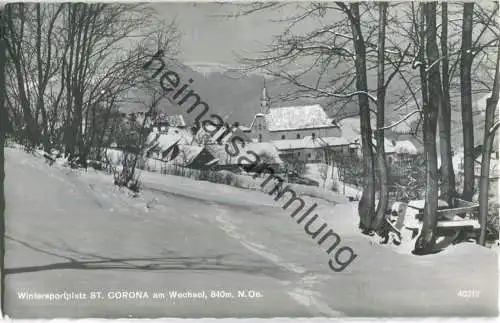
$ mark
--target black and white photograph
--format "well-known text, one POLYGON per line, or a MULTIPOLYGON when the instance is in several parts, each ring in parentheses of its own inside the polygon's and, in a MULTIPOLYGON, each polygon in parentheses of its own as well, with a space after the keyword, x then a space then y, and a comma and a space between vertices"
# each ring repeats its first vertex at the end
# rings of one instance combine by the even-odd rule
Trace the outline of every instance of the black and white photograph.
POLYGON ((500 38, 499 1, 482 0, 474 2, 431 1, 261 2, 14 2, 1 5, 0 17, 0 310, 5 319, 149 318, 365 318, 498 317, 499 186, 500 38))

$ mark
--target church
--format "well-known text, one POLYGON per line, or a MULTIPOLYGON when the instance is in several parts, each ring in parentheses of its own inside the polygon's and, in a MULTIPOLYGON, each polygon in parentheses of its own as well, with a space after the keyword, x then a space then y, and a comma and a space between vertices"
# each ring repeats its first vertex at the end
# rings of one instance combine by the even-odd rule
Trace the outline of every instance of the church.
POLYGON ((305 162, 324 162, 326 157, 325 153, 339 154, 348 152, 350 144, 342 135, 341 129, 337 122, 328 116, 321 105, 317 104, 301 106, 275 107, 270 108, 270 101, 265 85, 262 91, 260 112, 255 115, 249 127, 241 130, 254 142, 270 142, 278 149, 281 157, 294 157, 305 162))

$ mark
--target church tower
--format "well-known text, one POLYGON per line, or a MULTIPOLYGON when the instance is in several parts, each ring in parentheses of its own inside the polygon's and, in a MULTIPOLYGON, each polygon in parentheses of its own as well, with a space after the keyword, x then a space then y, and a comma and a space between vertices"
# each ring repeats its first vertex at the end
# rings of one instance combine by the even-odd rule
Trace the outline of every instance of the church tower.
POLYGON ((269 112, 270 104, 270 98, 267 93, 267 89, 265 81, 265 78, 264 81, 264 85, 262 90, 261 103, 261 113, 266 114, 269 112))

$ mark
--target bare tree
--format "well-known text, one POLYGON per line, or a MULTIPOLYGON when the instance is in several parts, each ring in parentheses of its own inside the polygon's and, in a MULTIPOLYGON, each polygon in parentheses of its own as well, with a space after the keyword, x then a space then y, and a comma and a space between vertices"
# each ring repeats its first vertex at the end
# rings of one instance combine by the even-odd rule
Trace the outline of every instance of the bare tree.
POLYGON ((462 126, 463 136, 464 158, 464 187, 462 195, 465 200, 472 200, 474 192, 474 135, 473 122, 472 99, 471 70, 473 57, 472 48, 473 16, 474 2, 463 3, 462 43, 461 47, 460 70, 460 78, 462 109, 462 126))
POLYGON ((455 182, 455 175, 453 167, 451 140, 451 113, 450 90, 449 64, 448 47, 448 26, 449 22, 448 17, 448 4, 444 1, 441 5, 442 10, 441 15, 441 38, 440 36, 442 59, 442 102, 440 106, 438 119, 439 125, 440 151, 441 167, 441 198, 447 201, 452 206, 452 198, 456 195, 455 182))
MULTIPOLYGON (((374 148, 381 149, 376 150, 380 157, 379 161, 385 160, 384 144, 385 114, 378 116, 380 133, 377 138, 381 142, 374 147, 370 114, 377 111, 370 111, 370 102, 377 104, 380 110, 385 109, 385 92, 393 77, 399 73, 403 65, 412 64, 405 60, 409 46, 405 49, 392 46, 381 51, 376 41, 372 41, 378 29, 377 21, 372 12, 379 6, 366 3, 349 3, 335 2, 335 4, 323 3, 312 3, 302 8, 302 12, 290 18, 282 20, 290 24, 285 32, 277 37, 270 50, 263 51, 264 58, 243 60, 255 69, 264 70, 272 75, 295 85, 297 90, 287 98, 307 97, 336 99, 336 101, 348 102, 357 97, 359 113, 362 142, 364 173, 363 197, 360 201, 358 209, 360 217, 360 229, 368 234, 380 224, 375 219, 374 199, 376 190, 374 148), (380 67, 382 61, 392 67, 393 71, 387 80, 383 77, 376 95, 381 97, 381 102, 368 89, 368 73, 380 67), (292 28, 308 18, 324 18, 329 12, 334 18, 311 32, 301 35, 291 32, 292 28), (290 72, 292 65, 299 62, 304 63, 305 67, 298 72, 290 72), (317 79, 313 82, 307 82, 307 74, 316 73, 317 79), (340 10, 342 16, 337 15, 340 10)), ((268 9, 268 5, 259 4, 246 11, 252 13, 259 10, 268 9)), ((379 208, 379 219, 383 219, 384 207, 387 202, 382 202, 379 208)), ((387 183, 386 179, 380 182, 387 183)))
POLYGON ((28 52, 31 53, 31 51, 26 50, 24 42, 26 34, 25 25, 28 20, 26 6, 23 2, 18 4, 11 4, 6 7, 7 21, 6 21, 8 33, 5 38, 5 42, 8 54, 8 58, 13 70, 17 84, 19 103, 22 109, 23 121, 25 125, 23 135, 31 147, 36 146, 40 138, 39 133, 38 125, 31 110, 30 93, 30 83, 26 76, 26 69, 30 64, 30 57, 24 53, 28 52), (16 25, 14 21, 18 22, 16 25))
POLYGON ((358 99, 360 120, 361 138, 365 182, 363 188, 363 192, 358 206, 358 210, 360 218, 360 229, 364 232, 369 232, 372 228, 372 222, 374 218, 375 182, 375 172, 373 151, 372 130, 370 118, 370 113, 369 98, 366 93, 368 93, 368 87, 366 61, 366 46, 361 27, 361 19, 359 9, 359 3, 350 3, 349 7, 343 3, 338 2, 337 4, 344 12, 347 16, 350 23, 355 52, 356 87, 358 99))
POLYGON ((96 108, 96 100, 100 95, 99 90, 105 87, 107 91, 118 84, 110 84, 111 80, 119 79, 120 86, 125 84, 126 68, 132 65, 127 53, 120 49, 119 42, 129 36, 141 23, 135 19, 128 16, 136 8, 124 5, 92 4, 70 4, 65 15, 65 42, 67 46, 62 67, 62 76, 65 80, 66 108, 66 114, 64 138, 66 154, 72 157, 78 156, 84 164, 90 147, 85 141, 85 130, 89 128, 88 117, 90 112, 96 108))
POLYGON ((424 150, 426 165, 426 190, 422 232, 416 244, 415 248, 417 252, 427 253, 431 251, 435 243, 435 230, 437 222, 436 212, 438 204, 438 174, 437 161, 436 138, 438 111, 442 101, 442 94, 441 79, 438 58, 439 60, 439 53, 437 44, 436 7, 436 3, 426 3, 422 4, 421 21, 421 35, 425 37, 426 41, 425 52, 427 56, 427 62, 428 70, 422 70, 422 66, 425 66, 423 58, 424 49, 422 45, 420 51, 420 57, 421 73, 425 73, 421 77, 423 82, 422 89, 428 86, 428 96, 423 98, 424 126, 424 150))
POLYGON ((491 153, 493 149, 494 138, 497 130, 500 126, 500 122, 495 119, 495 115, 498 110, 500 89, 500 41, 498 41, 497 58, 496 67, 491 97, 487 99, 486 107, 485 130, 483 141, 483 147, 481 165, 481 174, 479 186, 480 223, 481 227, 479 242, 481 245, 485 245, 486 237, 486 228, 488 212, 488 194, 490 181, 489 177, 491 153))
POLYGON ((63 149, 67 155, 80 161, 85 166, 88 154, 99 157, 104 138, 111 135, 113 112, 123 103, 124 93, 147 82, 141 77, 143 62, 161 47, 170 55, 174 54, 178 34, 173 23, 167 25, 154 17, 154 11, 149 9, 147 5, 113 4, 75 4, 18 4, 9 6, 10 17, 8 27, 9 32, 7 45, 10 65, 9 91, 12 96, 8 103, 18 127, 22 127, 30 146, 37 146, 41 141, 47 151, 53 146, 63 149), (123 44, 130 39, 134 39, 132 48, 123 44), (150 22, 152 27, 144 28, 145 22, 150 22), (19 114, 17 106, 23 108, 19 114))
POLYGON ((375 132, 376 144, 376 154, 379 178, 379 200, 376 211, 374 228, 379 228, 384 217, 388 204, 388 200, 389 194, 388 189, 388 172, 385 154, 385 133, 384 129, 385 123, 385 98, 386 94, 385 71, 385 45, 387 18, 387 11, 388 3, 384 2, 379 2, 379 22, 378 45, 378 65, 377 104, 377 131, 375 132))
MULTIPOLYGON (((154 93, 152 100, 147 105, 147 111, 142 121, 139 121, 138 129, 131 129, 138 139, 132 139, 127 142, 128 147, 123 148, 123 159, 122 170, 119 172, 115 172, 115 184, 119 186, 124 186, 138 191, 138 178, 136 175, 136 169, 140 158, 144 157, 147 149, 149 148, 144 137, 147 123, 148 117, 152 115, 162 99, 164 98, 162 94, 158 93, 154 93)), ((137 120, 130 120, 131 123, 137 123, 137 120)), ((133 124, 132 128, 134 128, 133 124)))

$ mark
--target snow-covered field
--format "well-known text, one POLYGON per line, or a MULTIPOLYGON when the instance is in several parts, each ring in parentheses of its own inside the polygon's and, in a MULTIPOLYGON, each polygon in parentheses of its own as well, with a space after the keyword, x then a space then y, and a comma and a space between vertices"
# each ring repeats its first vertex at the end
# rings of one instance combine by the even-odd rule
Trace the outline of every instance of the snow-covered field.
POLYGON ((235 317, 386 316, 461 316, 496 315, 498 306, 497 253, 473 244, 462 244, 451 247, 439 254, 418 257, 381 246, 359 234, 356 204, 339 199, 333 202, 323 198, 303 197, 307 206, 317 202, 316 214, 342 237, 341 245, 351 247, 358 256, 343 272, 333 272, 328 265, 329 255, 290 217, 291 209, 283 210, 278 202, 264 192, 146 172, 141 173, 144 188, 139 197, 132 198, 128 193, 113 186, 111 176, 93 170, 83 171, 69 169, 57 164, 49 166, 43 160, 16 149, 6 148, 7 249, 6 254, 6 287, 5 314, 15 318, 92 317, 235 317), (152 299, 153 293, 169 291, 233 292, 234 298, 180 299, 152 299), (102 298, 79 300, 22 300, 24 293, 90 293, 100 291, 102 298), (110 299, 113 291, 130 291, 147 292, 150 299, 110 299), (262 297, 238 298, 238 291, 257 291, 262 297))

